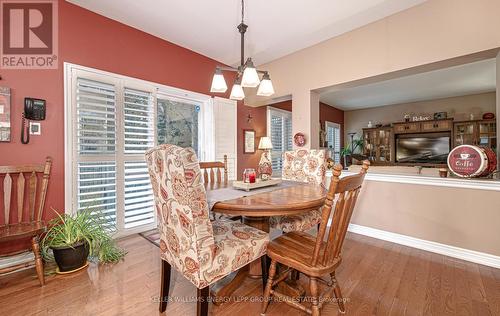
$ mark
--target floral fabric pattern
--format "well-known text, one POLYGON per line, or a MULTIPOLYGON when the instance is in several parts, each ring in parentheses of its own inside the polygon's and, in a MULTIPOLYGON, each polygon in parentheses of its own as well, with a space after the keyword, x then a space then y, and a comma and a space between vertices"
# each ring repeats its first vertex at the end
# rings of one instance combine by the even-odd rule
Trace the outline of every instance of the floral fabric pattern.
POLYGON ((305 214, 282 216, 275 216, 270 218, 270 226, 276 229, 278 229, 286 233, 294 231, 307 231, 314 227, 321 222, 322 212, 319 210, 315 210, 305 214))
POLYGON ((284 152, 283 163, 282 179, 287 180, 311 183, 314 184, 325 184, 326 176, 326 155, 324 150, 312 150, 301 149, 297 150, 284 152))
MULTIPOLYGON (((314 150, 301 149, 297 150, 284 152, 283 163, 282 179, 307 183, 325 185, 326 177, 326 169, 327 163, 326 158, 326 154, 324 150, 314 150)), ((300 231, 307 231, 321 222, 321 210, 317 210, 304 214, 288 216, 275 216, 270 218, 270 224, 272 228, 282 230, 283 232, 300 231)))
POLYGON ((195 152, 190 148, 183 148, 173 145, 162 145, 146 152, 146 159, 154 196, 160 236, 160 247, 161 257, 182 274, 198 288, 204 288, 263 255, 266 251, 269 240, 268 234, 240 223, 231 221, 211 222, 209 218, 209 210, 203 181, 195 152))

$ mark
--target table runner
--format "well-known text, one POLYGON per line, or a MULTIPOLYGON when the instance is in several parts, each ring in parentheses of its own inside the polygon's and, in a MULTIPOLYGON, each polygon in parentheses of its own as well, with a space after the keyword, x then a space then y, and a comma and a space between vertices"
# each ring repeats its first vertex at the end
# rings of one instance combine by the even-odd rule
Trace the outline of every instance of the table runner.
POLYGON ((249 191, 239 190, 232 187, 223 188, 215 190, 207 190, 207 200, 209 205, 209 209, 212 210, 214 204, 221 201, 225 201, 239 198, 253 195, 266 192, 269 192, 285 188, 299 185, 303 185, 303 183, 294 181, 282 181, 281 184, 276 185, 262 188, 254 189, 249 191))

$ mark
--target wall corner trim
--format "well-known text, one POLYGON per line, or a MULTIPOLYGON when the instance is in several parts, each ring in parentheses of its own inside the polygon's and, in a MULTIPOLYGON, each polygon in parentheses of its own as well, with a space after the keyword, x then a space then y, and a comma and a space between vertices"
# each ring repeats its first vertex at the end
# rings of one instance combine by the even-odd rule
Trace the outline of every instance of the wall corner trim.
POLYGON ((466 249, 444 244, 395 233, 355 224, 350 224, 348 230, 350 232, 403 245, 455 258, 495 268, 500 268, 500 256, 496 256, 491 254, 466 249))

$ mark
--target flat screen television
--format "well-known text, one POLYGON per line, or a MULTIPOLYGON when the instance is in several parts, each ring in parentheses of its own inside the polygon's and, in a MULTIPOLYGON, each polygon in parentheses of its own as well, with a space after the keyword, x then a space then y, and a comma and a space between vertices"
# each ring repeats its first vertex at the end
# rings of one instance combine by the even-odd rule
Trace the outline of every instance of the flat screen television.
POLYGON ((403 163, 428 163, 445 164, 447 161, 447 157, 451 148, 451 135, 448 133, 431 133, 427 134, 397 135, 396 142, 396 162, 403 163))

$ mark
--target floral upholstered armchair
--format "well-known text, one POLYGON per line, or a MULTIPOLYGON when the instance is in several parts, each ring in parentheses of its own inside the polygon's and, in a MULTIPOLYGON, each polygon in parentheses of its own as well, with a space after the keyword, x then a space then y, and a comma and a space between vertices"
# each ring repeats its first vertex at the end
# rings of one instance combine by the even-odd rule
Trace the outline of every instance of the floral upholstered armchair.
POLYGON ((255 260, 263 257, 263 266, 269 237, 267 233, 235 221, 223 220, 211 222, 209 216, 209 210, 203 181, 195 152, 190 148, 183 148, 173 145, 162 145, 147 151, 146 156, 151 183, 154 194, 160 237, 160 253, 162 261, 162 278, 160 308, 161 312, 165 311, 168 300, 170 270, 172 266, 198 288, 198 298, 198 313, 207 315, 208 307, 209 285, 215 282, 255 260))
MULTIPOLYGON (((324 150, 314 150, 301 149, 297 150, 284 152, 283 162, 282 179, 321 185, 325 186, 326 176, 326 154, 324 150)), ((316 210, 305 214, 285 216, 275 216, 270 218, 270 226, 275 229, 278 229, 284 232, 297 231, 307 231, 321 222, 321 210, 316 210)))

